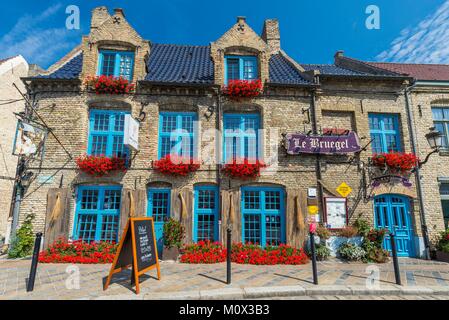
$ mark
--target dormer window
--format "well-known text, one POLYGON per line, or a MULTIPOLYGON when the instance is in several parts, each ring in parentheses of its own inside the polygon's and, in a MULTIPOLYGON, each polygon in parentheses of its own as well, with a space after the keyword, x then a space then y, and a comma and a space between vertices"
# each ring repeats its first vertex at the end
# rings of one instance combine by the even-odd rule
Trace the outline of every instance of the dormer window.
POLYGON ((227 85, 229 80, 256 80, 259 78, 258 73, 258 62, 256 56, 225 56, 225 82, 227 85))
POLYGON ((101 75, 117 77, 122 77, 130 81, 131 81, 133 76, 134 58, 134 53, 129 51, 123 51, 101 50, 99 53, 99 59, 98 70, 97 75, 101 75))

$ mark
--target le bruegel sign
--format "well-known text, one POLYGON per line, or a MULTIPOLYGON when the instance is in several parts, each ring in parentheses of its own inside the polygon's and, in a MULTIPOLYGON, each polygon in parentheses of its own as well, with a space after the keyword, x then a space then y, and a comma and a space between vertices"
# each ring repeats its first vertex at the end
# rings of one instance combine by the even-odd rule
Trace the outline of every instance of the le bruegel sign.
POLYGON ((361 150, 358 138, 355 132, 351 131, 346 135, 308 135, 301 133, 287 134, 285 138, 287 153, 292 155, 296 155, 301 153, 312 154, 344 154, 357 152, 361 150))

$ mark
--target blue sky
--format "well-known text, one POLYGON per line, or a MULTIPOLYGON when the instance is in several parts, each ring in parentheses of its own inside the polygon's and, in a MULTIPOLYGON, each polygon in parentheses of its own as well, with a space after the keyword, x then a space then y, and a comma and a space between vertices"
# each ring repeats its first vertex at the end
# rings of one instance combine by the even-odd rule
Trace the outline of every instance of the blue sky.
POLYGON ((17 0, 1 7, 0 16, 0 58, 21 54, 31 63, 36 63, 46 68, 63 56, 79 43, 82 35, 89 33, 90 13, 95 6, 107 5, 110 10, 116 7, 124 8, 127 19, 143 37, 153 42, 166 43, 205 45, 217 39, 235 22, 236 16, 242 15, 247 17, 248 24, 257 32, 261 32, 264 19, 271 18, 278 18, 280 23, 282 47, 288 54, 301 63, 332 63, 334 53, 338 50, 344 50, 347 56, 368 60, 425 63, 449 63, 449 0, 346 0, 342 1, 320 0, 279 0, 275 1, 231 0, 217 2, 202 0, 126 1, 122 0, 100 1, 95 0, 47 1, 17 0), (65 29, 66 7, 73 4, 79 6, 81 13, 81 30, 69 30, 65 29), (380 30, 368 30, 365 26, 365 21, 368 16, 365 11, 368 5, 377 5, 380 10, 380 30))

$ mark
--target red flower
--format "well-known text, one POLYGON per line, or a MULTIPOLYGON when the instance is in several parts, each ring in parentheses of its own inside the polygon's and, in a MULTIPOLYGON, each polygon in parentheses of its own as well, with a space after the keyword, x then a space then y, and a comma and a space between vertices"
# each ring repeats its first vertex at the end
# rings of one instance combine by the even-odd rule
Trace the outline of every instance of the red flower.
POLYGON ((266 164, 261 161, 257 160, 247 159, 236 159, 231 163, 225 164, 222 170, 224 174, 232 177, 245 178, 254 178, 260 176, 260 172, 261 168, 267 167, 266 164))
POLYGON ((100 177, 105 175, 113 171, 121 171, 125 172, 127 168, 126 165, 126 159, 118 157, 92 156, 85 155, 76 159, 79 170, 93 176, 100 177))
POLYGON ((262 92, 262 84, 260 80, 229 80, 228 85, 223 87, 223 93, 228 95, 232 98, 239 99, 243 97, 248 98, 259 96, 262 92))
POLYGON ((117 78, 112 76, 107 76, 101 75, 103 76, 90 76, 85 79, 85 84, 94 88, 96 94, 108 94, 106 93, 115 94, 126 94, 134 92, 135 88, 135 84, 130 84, 128 80, 124 78, 120 77, 117 78))
POLYGON ((188 159, 180 157, 167 155, 163 158, 154 162, 154 169, 164 174, 179 176, 185 176, 192 172, 196 171, 200 168, 200 164, 196 163, 193 159, 188 159))
POLYGON ((411 153, 399 153, 391 152, 389 153, 375 154, 372 158, 372 162, 374 166, 380 167, 387 168, 393 172, 397 172, 404 173, 410 171, 419 165, 419 158, 415 154, 411 153))

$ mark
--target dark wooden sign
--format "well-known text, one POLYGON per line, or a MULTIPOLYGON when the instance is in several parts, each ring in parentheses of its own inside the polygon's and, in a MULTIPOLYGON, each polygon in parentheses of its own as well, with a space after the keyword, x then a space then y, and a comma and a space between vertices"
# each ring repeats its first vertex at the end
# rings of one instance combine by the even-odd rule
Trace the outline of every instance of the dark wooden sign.
POLYGON ((153 218, 140 217, 138 218, 130 218, 127 223, 122 235, 118 248, 105 285, 104 290, 108 288, 113 274, 120 272, 132 266, 132 281, 136 286, 136 294, 140 293, 139 282, 139 276, 155 268, 157 269, 157 276, 160 281, 161 277, 157 249, 153 218))

